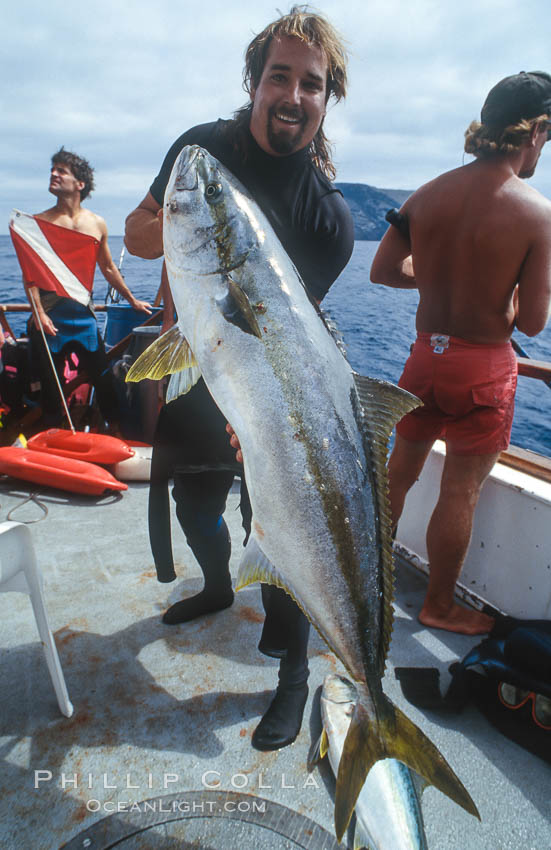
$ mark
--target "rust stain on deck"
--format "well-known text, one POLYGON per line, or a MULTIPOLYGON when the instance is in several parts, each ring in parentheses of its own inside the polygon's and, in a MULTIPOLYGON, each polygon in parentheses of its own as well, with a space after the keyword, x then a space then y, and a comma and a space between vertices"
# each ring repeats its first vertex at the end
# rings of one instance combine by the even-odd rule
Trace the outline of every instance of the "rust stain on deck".
POLYGON ((242 606, 238 611, 238 613, 241 618, 250 622, 259 623, 264 623, 264 614, 259 612, 253 608, 249 606, 242 606))

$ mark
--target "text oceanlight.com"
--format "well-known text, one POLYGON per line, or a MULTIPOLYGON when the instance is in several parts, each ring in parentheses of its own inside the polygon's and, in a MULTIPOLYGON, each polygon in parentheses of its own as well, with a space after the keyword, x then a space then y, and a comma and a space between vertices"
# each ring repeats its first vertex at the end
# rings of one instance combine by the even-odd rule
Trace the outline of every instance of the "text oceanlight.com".
POLYGON ((140 813, 191 814, 212 816, 219 812, 234 813, 232 812, 247 813, 252 812, 265 813, 267 809, 267 803, 263 800, 227 800, 222 803, 211 801, 197 801, 189 802, 184 799, 172 800, 154 800, 138 802, 122 801, 108 801, 102 802, 96 799, 87 800, 86 809, 90 812, 102 811, 108 813, 140 813))

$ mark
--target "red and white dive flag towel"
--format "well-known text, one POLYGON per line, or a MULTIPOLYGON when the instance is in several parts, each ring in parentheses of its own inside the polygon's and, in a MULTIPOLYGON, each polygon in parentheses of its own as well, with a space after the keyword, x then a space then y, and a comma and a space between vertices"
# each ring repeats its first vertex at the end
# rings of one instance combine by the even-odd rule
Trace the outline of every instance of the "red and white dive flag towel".
POLYGON ((91 302, 95 268, 100 243, 93 237, 43 220, 14 209, 10 217, 9 229, 26 285, 37 285, 41 289, 54 292, 63 297, 72 299, 86 306, 91 302))

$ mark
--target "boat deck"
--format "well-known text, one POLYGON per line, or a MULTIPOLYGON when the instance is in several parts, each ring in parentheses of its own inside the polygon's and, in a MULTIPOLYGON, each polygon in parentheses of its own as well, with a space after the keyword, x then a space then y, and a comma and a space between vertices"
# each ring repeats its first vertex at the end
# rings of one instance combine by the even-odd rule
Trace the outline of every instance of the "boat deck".
MULTIPOLYGON (((147 484, 131 483, 127 493, 96 499, 42 491, 47 517, 35 502, 20 505, 29 493, 25 486, 5 479, 0 484, 0 521, 18 504, 12 518, 19 521, 41 520, 30 526, 46 584, 46 602, 74 712, 70 720, 60 715, 27 596, 13 593, 0 596, 3 614, 1 628, 1 713, 0 846, 14 850, 73 848, 241 848, 254 842, 258 848, 335 847, 333 821, 334 780, 327 764, 307 775, 306 760, 310 744, 319 734, 319 688, 327 672, 344 672, 317 634, 310 641, 311 689, 301 733, 294 745, 276 753, 259 753, 250 746, 251 733, 269 702, 279 663, 256 652, 262 615, 258 586, 240 591, 232 608, 183 626, 164 626, 159 616, 168 605, 201 587, 200 572, 173 517, 173 546, 179 579, 171 584, 157 583, 147 536, 147 484), (146 813, 131 804, 155 798, 146 813)), ((551 847, 549 765, 500 735, 473 706, 456 716, 419 711, 405 701, 393 672, 395 666, 438 667, 444 689, 450 663, 461 658, 479 639, 426 630, 415 619, 424 591, 424 579, 408 567, 401 567, 397 576, 396 618, 384 690, 438 745, 474 798, 483 819, 480 823, 431 787, 422 795, 428 847, 437 850, 539 850, 551 847)), ((233 540, 232 572, 237 571, 242 541, 237 494, 231 494, 226 514, 233 540)))

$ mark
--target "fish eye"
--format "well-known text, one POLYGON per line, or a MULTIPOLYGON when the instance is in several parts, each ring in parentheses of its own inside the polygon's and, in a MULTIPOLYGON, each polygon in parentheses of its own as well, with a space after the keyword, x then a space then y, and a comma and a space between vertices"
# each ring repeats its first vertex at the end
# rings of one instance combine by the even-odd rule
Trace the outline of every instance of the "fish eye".
POLYGON ((217 202, 222 194, 222 184, 215 182, 211 182, 206 186, 205 191, 205 197, 208 203, 213 203, 217 202))

